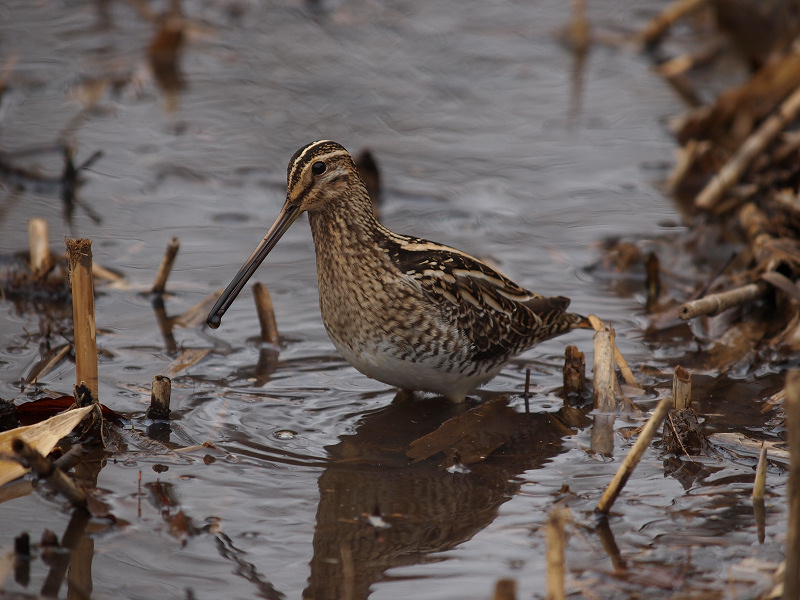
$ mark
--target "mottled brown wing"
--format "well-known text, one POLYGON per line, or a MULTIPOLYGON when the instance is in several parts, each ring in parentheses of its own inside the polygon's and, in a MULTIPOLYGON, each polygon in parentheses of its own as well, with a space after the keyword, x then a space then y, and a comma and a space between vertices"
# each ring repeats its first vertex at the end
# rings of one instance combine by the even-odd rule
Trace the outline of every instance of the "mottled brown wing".
POLYGON ((520 352, 539 342, 565 331, 569 326, 563 318, 570 301, 564 297, 544 297, 526 290, 501 275, 504 285, 497 287, 478 276, 464 275, 455 278, 462 297, 468 293, 480 302, 481 309, 470 302, 460 304, 459 324, 475 345, 475 360, 503 359, 520 352))
POLYGON ((389 251, 398 268, 419 282, 424 292, 440 307, 447 322, 456 323, 461 331, 474 345, 474 360, 481 361, 504 360, 536 343, 569 329, 570 324, 563 318, 570 299, 562 297, 544 297, 526 290, 496 271, 473 257, 453 249, 420 239, 407 238, 389 251))

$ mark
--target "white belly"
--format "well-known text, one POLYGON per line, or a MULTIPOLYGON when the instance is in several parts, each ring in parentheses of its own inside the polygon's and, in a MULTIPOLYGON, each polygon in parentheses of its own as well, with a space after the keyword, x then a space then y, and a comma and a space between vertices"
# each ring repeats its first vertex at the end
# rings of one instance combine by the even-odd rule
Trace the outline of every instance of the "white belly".
POLYGON ((454 402, 462 402, 467 394, 496 375, 500 367, 489 372, 472 375, 465 375, 454 369, 450 370, 446 367, 423 360, 414 362, 397 358, 391 348, 370 348, 352 349, 332 339, 333 343, 348 362, 366 376, 401 389, 432 392, 444 396, 454 402))

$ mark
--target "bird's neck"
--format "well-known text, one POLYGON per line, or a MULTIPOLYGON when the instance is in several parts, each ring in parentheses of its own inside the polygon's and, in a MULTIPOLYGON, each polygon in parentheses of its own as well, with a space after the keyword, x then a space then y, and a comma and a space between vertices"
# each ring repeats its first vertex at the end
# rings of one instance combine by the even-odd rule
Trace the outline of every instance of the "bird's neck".
POLYGON ((308 213, 318 259, 321 251, 344 254, 354 256, 375 247, 376 241, 390 233, 376 219, 369 195, 363 183, 359 181, 349 188, 347 192, 336 198, 328 201, 323 208, 308 213))

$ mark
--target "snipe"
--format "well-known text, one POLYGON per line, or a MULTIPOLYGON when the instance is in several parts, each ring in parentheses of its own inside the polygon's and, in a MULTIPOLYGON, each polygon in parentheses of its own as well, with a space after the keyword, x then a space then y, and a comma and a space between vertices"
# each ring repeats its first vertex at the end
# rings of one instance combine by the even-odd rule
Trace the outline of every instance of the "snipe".
POLYGON ((526 290, 471 255, 434 242, 393 233, 375 219, 371 200, 349 153, 335 141, 316 141, 296 151, 288 164, 286 201, 274 224, 217 301, 206 320, 213 329, 220 325, 222 316, 257 268, 299 215, 308 212, 316 253, 320 305, 323 322, 333 343, 351 365, 369 377, 403 389, 436 392, 458 403, 467 393, 494 377, 509 359, 537 343, 575 328, 590 328, 586 318, 566 311, 570 299, 561 296, 545 297, 526 290))

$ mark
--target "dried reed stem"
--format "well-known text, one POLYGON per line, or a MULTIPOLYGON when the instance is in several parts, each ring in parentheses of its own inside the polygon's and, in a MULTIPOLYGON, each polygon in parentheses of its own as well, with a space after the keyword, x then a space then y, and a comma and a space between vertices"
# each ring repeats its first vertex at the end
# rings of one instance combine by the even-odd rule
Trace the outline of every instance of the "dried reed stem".
POLYGON ((623 461, 614 477, 602 496, 595 509, 596 513, 607 514, 649 445, 655 433, 660 426, 671 406, 672 402, 671 398, 665 396, 657 406, 641 431, 638 438, 623 461))
POLYGON ((28 220, 29 253, 30 255, 30 266, 31 272, 35 275, 39 275, 47 271, 52 263, 49 244, 49 226, 45 219, 35 217, 28 220))
MULTIPOLYGON (((565 350, 565 361, 563 371, 563 391, 565 396, 571 394, 576 394, 580 395, 584 393, 586 385, 585 370, 585 354, 579 350, 576 346, 568 345, 565 350)), ((529 380, 529 369, 526 374, 526 384, 529 380)))
POLYGON ((765 491, 766 481, 767 447, 762 443, 756 470, 752 495, 753 500, 763 500, 765 491))
POLYGON ((563 507, 552 510, 549 515, 546 530, 546 542, 547 548, 546 552, 547 564, 547 585, 546 600, 564 600, 565 596, 564 532, 566 524, 569 520, 569 510, 563 507))
POLYGON ((679 310, 679 317, 684 320, 688 320, 698 316, 713 316, 729 308, 752 302, 764 296, 771 287, 767 284, 761 281, 716 294, 711 294, 699 299, 688 302, 682 305, 679 310))
POLYGON ((620 373, 627 386, 642 390, 631 370, 626 360, 616 344, 615 337, 615 332, 613 327, 609 327, 611 334, 611 340, 613 349, 614 361, 620 370, 620 373))
POLYGON ((151 402, 146 414, 147 417, 154 420, 167 420, 169 417, 170 409, 171 381, 168 377, 161 375, 157 375, 153 378, 151 396, 151 402))
POLYGON ((640 36, 642 41, 646 45, 651 45, 657 42, 675 22, 702 6, 708 0, 677 0, 669 5, 658 15, 649 22, 640 36))
POLYGON ((781 132, 791 122, 795 120, 800 110, 800 86, 783 102, 776 113, 767 118, 753 134, 741 145, 737 151, 710 181, 695 199, 695 205, 698 209, 713 210, 717 205, 725 192, 737 183, 752 163, 781 132))
POLYGON ((274 344, 279 344, 279 336, 272 301, 266 286, 262 282, 258 282, 253 285, 253 295, 255 302, 259 321, 261 329, 261 339, 266 342, 274 344))
POLYGON ((97 352, 92 270, 92 260, 91 241, 85 238, 71 239, 67 238, 66 243, 69 255, 70 277, 72 292, 76 366, 76 385, 83 383, 91 390, 93 402, 99 402, 97 352))
POLYGON ((63 495, 75 506, 86 506, 86 493, 80 488, 62 471, 54 466, 52 462, 19 437, 12 442, 12 449, 19 458, 20 462, 30 467, 39 477, 44 479, 55 489, 63 495))
POLYGON ((616 384, 614 365, 613 340, 609 331, 596 331, 593 341, 594 346, 593 369, 593 383, 594 389, 593 393, 594 407, 598 412, 615 414, 616 410, 615 388, 616 384))
POLYGON ((159 295, 163 295, 167 279, 172 269, 174 261, 178 252, 180 245, 180 240, 176 237, 172 237, 169 241, 152 288, 150 293, 159 295))
POLYGON ((786 383, 786 399, 785 403, 787 435, 790 453, 790 462, 787 497, 788 503, 788 523, 786 541, 784 580, 782 600, 797 600, 800 596, 800 370, 793 370, 788 373, 786 383))
POLYGON ((674 370, 673 383, 673 409, 680 410, 691 407, 691 374, 683 366, 677 365, 674 370))
POLYGON ((516 600, 517 597, 516 592, 516 580, 503 578, 505 579, 499 579, 496 583, 494 594, 492 600, 516 600))

